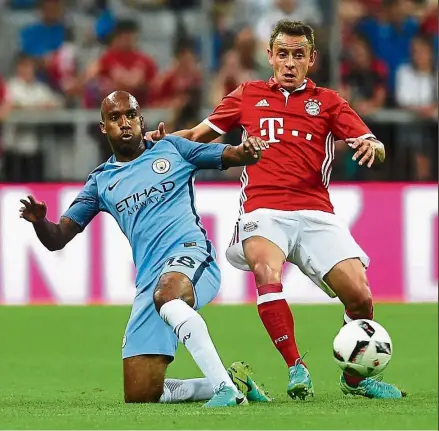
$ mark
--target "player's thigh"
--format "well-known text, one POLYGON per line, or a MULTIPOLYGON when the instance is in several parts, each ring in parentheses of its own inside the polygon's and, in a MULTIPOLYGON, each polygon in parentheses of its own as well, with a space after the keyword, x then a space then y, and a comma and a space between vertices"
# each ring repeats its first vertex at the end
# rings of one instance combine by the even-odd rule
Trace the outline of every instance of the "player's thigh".
POLYGON ((258 286, 271 283, 279 283, 281 280, 282 268, 286 258, 285 254, 278 245, 264 237, 258 236, 253 236, 243 241, 243 245, 244 255, 249 266, 255 276, 255 279, 258 286))
POLYGON ((145 355, 160 355, 174 358, 178 344, 178 340, 171 327, 164 322, 156 310, 153 298, 154 288, 158 280, 154 278, 150 285, 138 289, 133 304, 130 316, 126 328, 122 345, 122 355, 123 359, 145 355))
POLYGON ((162 296, 161 303, 177 298, 181 298, 196 310, 210 302, 217 296, 220 287, 221 279, 220 271, 213 254, 202 250, 193 249, 183 252, 177 253, 168 258, 161 273, 159 282, 154 295, 155 299, 158 295, 162 296))
POLYGON ((161 355, 140 355, 123 359, 124 394, 125 402, 130 403, 151 403, 158 402, 163 392, 164 381, 167 368, 172 358, 161 355))
POLYGON ((340 263, 346 261, 359 262, 353 266, 357 269, 361 267, 362 275, 369 264, 369 258, 353 238, 346 224, 336 215, 319 211, 300 211, 300 239, 291 260, 318 286, 330 296, 335 297, 341 289, 340 280, 347 279, 347 274, 344 276, 339 274, 335 277, 328 279, 327 275, 340 263))
POLYGON ((235 227, 234 235, 230 246, 227 251, 226 256, 228 260, 234 267, 244 270, 250 270, 255 273, 264 273, 273 269, 280 273, 283 264, 291 249, 294 245, 294 240, 288 237, 283 221, 283 214, 287 212, 263 209, 265 210, 257 210, 242 216, 238 221, 235 227))

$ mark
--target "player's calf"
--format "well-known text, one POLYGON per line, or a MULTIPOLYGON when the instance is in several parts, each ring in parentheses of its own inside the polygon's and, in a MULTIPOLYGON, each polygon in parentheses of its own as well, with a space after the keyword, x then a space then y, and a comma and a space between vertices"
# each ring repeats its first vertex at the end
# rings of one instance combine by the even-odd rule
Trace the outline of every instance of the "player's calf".
POLYGON ((160 355, 140 355, 123 359, 124 387, 124 398, 126 403, 158 403, 163 392, 165 375, 167 367, 170 362, 170 358, 160 355))
POLYGON ((333 267, 323 279, 328 285, 337 295, 345 307, 346 311, 345 321, 355 320, 360 318, 373 319, 373 306, 372 297, 368 282, 363 265, 359 259, 346 259, 333 267))
POLYGON ((205 322, 194 308, 195 300, 192 282, 185 274, 178 272, 170 272, 161 276, 153 297, 156 308, 162 318, 172 329, 180 341, 187 349, 203 373, 209 381, 215 394, 207 406, 214 407, 237 405, 244 405, 247 401, 246 397, 235 387, 221 361, 211 339, 205 322))
MULTIPOLYGON (((338 296, 345 307, 344 324, 348 323, 353 320, 362 319, 373 319, 373 301, 369 285, 363 265, 359 259, 347 259, 337 264, 325 277, 325 281, 338 296)), ((358 387, 365 378, 357 376, 352 376, 344 372, 343 379, 352 389, 358 387)))

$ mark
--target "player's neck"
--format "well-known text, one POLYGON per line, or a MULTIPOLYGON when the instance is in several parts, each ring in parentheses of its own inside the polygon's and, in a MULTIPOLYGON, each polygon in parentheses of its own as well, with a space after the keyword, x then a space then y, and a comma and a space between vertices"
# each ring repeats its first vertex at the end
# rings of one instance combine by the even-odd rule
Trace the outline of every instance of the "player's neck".
POLYGON ((301 88, 307 80, 307 78, 305 77, 300 84, 290 88, 286 88, 282 86, 276 78, 277 77, 273 77, 274 81, 278 84, 279 88, 289 92, 290 93, 292 93, 301 88))
POLYGON ((121 162, 123 163, 130 162, 136 159, 137 158, 142 154, 143 154, 146 149, 144 142, 142 141, 137 148, 132 154, 128 156, 115 152, 115 157, 117 162, 121 162))

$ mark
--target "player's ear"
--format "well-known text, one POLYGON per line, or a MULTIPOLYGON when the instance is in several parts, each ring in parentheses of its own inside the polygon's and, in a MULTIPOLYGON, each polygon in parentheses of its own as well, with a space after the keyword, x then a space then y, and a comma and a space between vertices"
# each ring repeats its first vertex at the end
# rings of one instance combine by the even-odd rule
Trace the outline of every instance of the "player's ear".
POLYGON ((141 129, 143 134, 145 134, 146 128, 146 124, 144 120, 144 117, 142 116, 140 116, 140 123, 141 129))
POLYGON ((311 67, 315 64, 317 56, 317 50, 314 49, 311 53, 310 56, 309 67, 311 67))
POLYGON ((102 134, 107 134, 104 122, 102 121, 100 121, 99 126, 100 124, 100 129, 102 134))
POLYGON ((272 67, 273 65, 273 53, 271 49, 269 48, 268 47, 267 51, 269 63, 272 67))

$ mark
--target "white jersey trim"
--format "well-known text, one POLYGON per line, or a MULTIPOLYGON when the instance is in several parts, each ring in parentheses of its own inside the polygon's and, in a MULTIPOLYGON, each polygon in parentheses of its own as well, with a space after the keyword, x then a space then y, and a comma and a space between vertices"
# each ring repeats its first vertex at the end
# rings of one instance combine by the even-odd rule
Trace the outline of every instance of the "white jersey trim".
POLYGON ((205 124, 213 130, 219 134, 222 135, 226 134, 227 133, 220 128, 215 125, 207 118, 201 123, 205 124))
POLYGON ((335 153, 335 142, 332 133, 328 133, 325 143, 325 158, 323 162, 321 171, 322 175, 322 181, 323 185, 327 188, 329 187, 330 177, 332 170, 332 163, 334 159, 335 153))
MULTIPOLYGON (((245 166, 242 172, 240 180, 241 182, 240 205, 239 216, 241 217, 245 212, 244 208, 244 204, 247 200, 247 195, 246 197, 245 189, 248 184, 248 175, 246 170, 245 166)), ((242 126, 243 131, 242 134, 241 143, 245 142, 248 138, 248 134, 247 130, 243 127, 242 126)))

